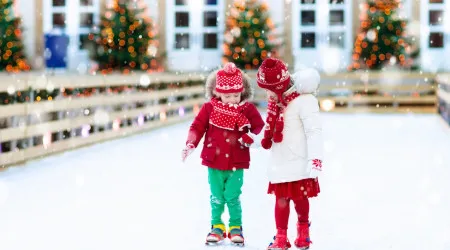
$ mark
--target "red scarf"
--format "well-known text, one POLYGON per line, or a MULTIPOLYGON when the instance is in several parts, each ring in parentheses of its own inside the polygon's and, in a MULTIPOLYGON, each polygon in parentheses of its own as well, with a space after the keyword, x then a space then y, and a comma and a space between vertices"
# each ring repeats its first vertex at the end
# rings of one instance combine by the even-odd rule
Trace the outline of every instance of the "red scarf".
POLYGON ((211 113, 209 121, 210 124, 223 129, 229 130, 233 130, 237 127, 241 132, 247 125, 250 129, 250 123, 248 119, 243 115, 243 111, 247 108, 248 104, 247 102, 243 102, 238 104, 226 104, 215 98, 212 98, 210 101, 213 107, 213 111, 211 113))
POLYGON ((284 119, 283 117, 284 111, 288 104, 300 95, 298 92, 294 91, 294 92, 288 94, 279 102, 271 98, 268 103, 267 114, 266 125, 264 133, 264 137, 261 142, 263 148, 270 149, 272 145, 272 139, 274 143, 279 143, 283 140, 283 136, 282 132, 284 128, 284 119))

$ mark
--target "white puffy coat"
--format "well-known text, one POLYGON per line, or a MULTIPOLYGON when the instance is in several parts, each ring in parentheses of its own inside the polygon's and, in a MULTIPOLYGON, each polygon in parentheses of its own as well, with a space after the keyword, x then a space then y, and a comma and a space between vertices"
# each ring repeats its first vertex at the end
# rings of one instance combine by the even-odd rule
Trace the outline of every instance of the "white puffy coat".
POLYGON ((283 141, 279 143, 273 143, 270 153, 271 155, 268 167, 268 175, 270 183, 277 183, 290 182, 309 178, 313 175, 317 177, 317 173, 310 173, 318 170, 313 169, 312 159, 317 159, 322 160, 323 156, 323 145, 321 123, 319 113, 319 106, 317 98, 312 94, 317 90, 320 80, 320 76, 317 71, 310 69, 304 69, 291 76, 295 85, 286 92, 290 92, 295 88, 301 95, 289 103, 284 112, 284 118, 283 141))

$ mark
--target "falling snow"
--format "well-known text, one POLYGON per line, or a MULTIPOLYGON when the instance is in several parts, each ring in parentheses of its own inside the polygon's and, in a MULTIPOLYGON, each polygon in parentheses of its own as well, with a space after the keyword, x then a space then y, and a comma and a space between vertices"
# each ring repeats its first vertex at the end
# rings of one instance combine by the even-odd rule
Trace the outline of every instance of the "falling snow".
MULTIPOLYGON (((156 249, 191 250, 204 249, 203 242, 210 226, 209 191, 206 168, 200 165, 200 150, 195 150, 185 164, 181 163, 180 154, 190 122, 142 134, 104 143, 34 161, 18 168, 12 168, 0 173, 0 233, 3 237, 0 246, 9 250, 34 249, 38 250, 119 249, 156 249), (189 229, 173 238, 173 227, 178 224, 189 225, 189 229)), ((339 249, 342 245, 347 249, 448 250, 450 229, 449 165, 450 131, 445 128, 437 115, 354 115, 324 114, 324 171, 321 177, 321 195, 311 201, 311 234, 315 250, 339 249)), ((265 249, 275 233, 273 214, 273 197, 266 194, 267 187, 266 166, 268 152, 260 148, 251 148, 252 161, 250 169, 246 171, 242 196, 244 227, 248 249, 265 249)), ((295 216, 291 216, 288 235, 291 240, 295 239, 295 216)), ((236 249, 223 245, 220 249, 236 249)))

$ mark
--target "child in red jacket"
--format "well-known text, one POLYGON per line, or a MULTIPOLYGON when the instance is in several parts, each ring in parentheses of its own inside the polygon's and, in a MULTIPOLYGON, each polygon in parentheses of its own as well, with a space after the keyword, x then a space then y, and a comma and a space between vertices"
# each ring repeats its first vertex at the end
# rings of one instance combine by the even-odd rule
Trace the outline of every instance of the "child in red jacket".
POLYGON ((233 243, 244 244, 244 238, 242 232, 242 212, 240 200, 241 190, 243 183, 243 170, 249 168, 250 162, 249 148, 253 141, 251 134, 259 134, 264 126, 264 121, 254 105, 248 102, 253 93, 249 78, 242 73, 233 63, 227 63, 224 68, 211 73, 206 80, 206 95, 209 101, 204 104, 190 127, 185 149, 181 152, 183 161, 191 154, 205 134, 203 148, 201 154, 202 164, 208 167, 208 178, 211 192, 210 201, 212 212, 212 228, 206 239, 206 244, 215 244, 223 241, 226 236, 226 229, 221 217, 224 211, 225 205, 227 205, 230 217, 228 236, 233 243))

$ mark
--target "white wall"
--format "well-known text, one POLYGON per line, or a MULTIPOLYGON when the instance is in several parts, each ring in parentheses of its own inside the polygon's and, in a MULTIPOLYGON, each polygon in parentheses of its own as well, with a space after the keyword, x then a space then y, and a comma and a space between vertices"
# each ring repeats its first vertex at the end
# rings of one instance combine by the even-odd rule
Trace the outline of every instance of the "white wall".
MULTIPOLYGON (((16 3, 15 10, 19 13, 17 13, 22 20, 22 37, 25 49, 26 56, 28 60, 28 62, 31 66, 35 66, 35 55, 36 47, 35 49, 36 24, 35 22, 36 18, 36 14, 35 1, 25 0, 16 0, 15 5, 16 3)), ((43 13, 38 13, 41 14, 43 13)))
POLYGON ((158 22, 158 12, 159 8, 158 3, 160 1, 156 0, 142 0, 146 3, 147 9, 147 10, 149 14, 153 20, 153 21, 158 22))
MULTIPOLYGON (((277 26, 276 32, 281 35, 282 35, 284 24, 287 21, 285 20, 290 21, 290 16, 285 18, 284 13, 284 1, 286 0, 262 0, 262 2, 266 2, 268 5, 271 18, 276 26, 277 26), (287 18, 286 20, 284 19, 287 18)), ((291 0, 287 0, 285 1, 289 1, 291 0)))
MULTIPOLYGON (((144 2, 147 8, 147 11, 154 21, 156 20, 157 22, 158 14, 158 2, 166 1, 168 0, 159 0, 161 1, 155 0, 138 0, 144 2)), ((109 4, 113 2, 113 0, 107 0, 105 1, 109 4)))

